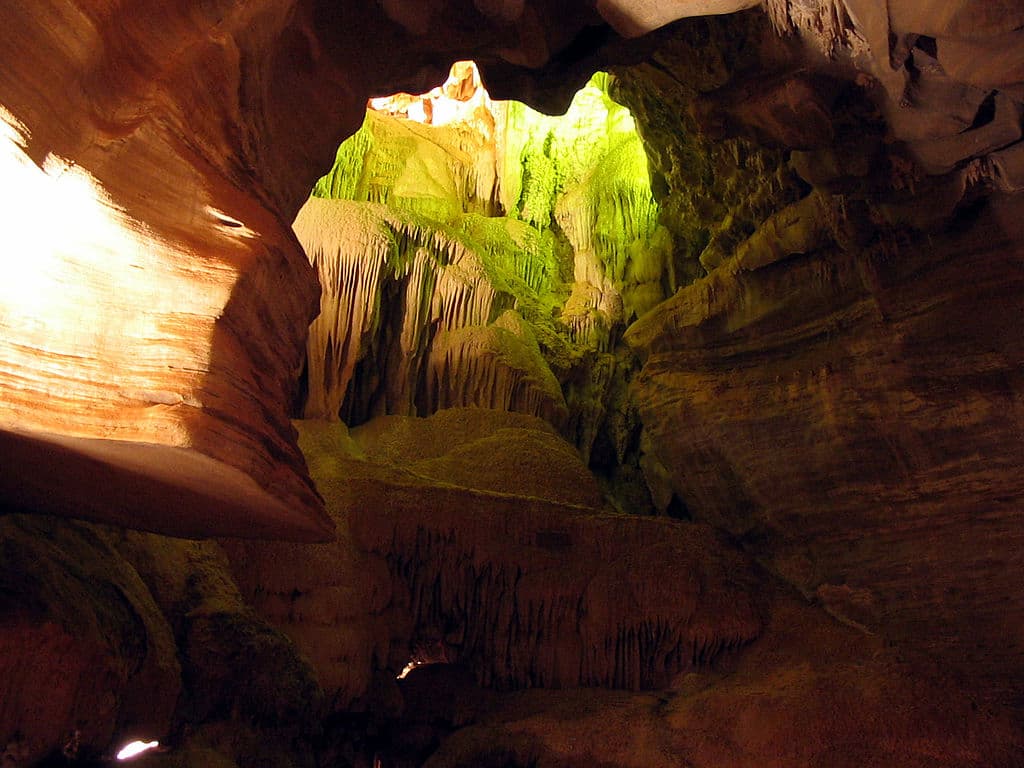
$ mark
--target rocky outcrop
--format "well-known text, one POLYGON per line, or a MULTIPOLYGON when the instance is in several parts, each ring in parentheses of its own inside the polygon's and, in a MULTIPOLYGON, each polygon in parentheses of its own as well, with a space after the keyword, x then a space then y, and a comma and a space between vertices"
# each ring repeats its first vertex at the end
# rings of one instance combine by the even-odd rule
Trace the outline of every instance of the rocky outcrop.
MULTIPOLYGON (((652 55, 651 61, 638 67, 616 69, 612 95, 632 110, 650 162, 652 187, 660 210, 659 223, 671 233, 672 247, 666 259, 664 279, 669 295, 717 266, 771 214, 800 198, 801 192, 780 148, 738 134, 721 95, 743 73, 744 93, 732 95, 727 101, 771 119, 780 112, 778 100, 769 96, 787 80, 762 71, 764 59, 786 54, 772 49, 783 45, 760 12, 715 20, 696 20, 680 26, 652 55)), ((830 115, 811 123, 804 115, 773 118, 793 130, 809 131, 822 123, 831 130, 830 115)), ((806 110, 815 102, 804 99, 806 110)))
POLYGON ((1010 576, 1019 557, 1019 533, 1013 523, 1022 493, 1015 468, 1020 463, 1013 391, 1022 359, 1017 345, 1005 335, 1005 317, 1020 308, 1019 245, 1007 238, 1004 223, 1019 220, 1019 208, 995 202, 974 225, 894 258, 834 252, 799 258, 751 272, 728 264, 683 292, 632 330, 632 338, 651 350, 640 384, 641 410, 657 456, 670 471, 676 491, 698 515, 743 536, 806 593, 831 584, 865 592, 870 617, 856 619, 899 640, 930 648, 957 666, 991 676, 992 685, 1022 672, 1022 645, 1003 630, 1020 589, 1010 576))
POLYGON ((222 549, 213 541, 189 541, 132 532, 109 533, 119 554, 131 564, 172 626, 182 667, 183 698, 177 714, 191 728, 216 723, 255 729, 285 734, 289 739, 307 733, 319 716, 323 696, 307 662, 299 656, 292 642, 260 619, 242 597, 231 576, 230 566, 222 549))
POLYGON ((285 185, 271 184, 273 163, 242 134, 274 112, 273 53, 249 31, 262 24, 273 40, 289 23, 272 12, 257 24, 251 11, 211 6, 194 14, 148 2, 131 8, 132 25, 85 2, 4 8, 0 86, 5 225, 2 244, 10 269, 3 280, 0 420, 11 452, 20 456, 3 487, 28 508, 74 515, 78 496, 91 497, 90 516, 144 528, 199 533, 206 527, 194 519, 176 519, 176 508, 238 497, 205 523, 244 535, 251 520, 258 532, 307 538, 327 535, 318 499, 307 480, 284 410, 315 295, 313 277, 283 219, 267 207, 283 203, 285 185), (66 470, 72 475, 65 486, 49 494, 11 475, 52 475, 66 470), (252 65, 255 80, 242 88, 241 70, 252 65), (270 286, 287 289, 273 296, 270 286))
POLYGON ((829 621, 821 613, 786 596, 772 600, 772 619, 760 641, 731 663, 678 676, 670 690, 651 695, 604 691, 525 691, 491 699, 473 710, 473 722, 450 736, 424 764, 428 768, 455 768, 460 766, 593 765, 717 768, 764 766, 772 768, 853 768, 868 765, 1010 768, 1024 758, 1024 746, 1013 721, 958 693, 949 679, 922 680, 920 667, 903 663, 880 641, 829 621))
MULTIPOLYGON (((633 325, 626 339, 647 357, 636 389, 649 453, 644 461, 663 505, 676 493, 692 515, 731 531, 775 570, 845 621, 934 654, 1007 701, 1023 671, 1021 645, 1004 627, 1021 595, 1009 575, 1018 561, 1019 533, 1012 521, 1024 498, 1013 467, 1019 463, 1015 401, 1021 357, 1019 345, 1006 335, 1004 319, 1020 309, 1021 204, 992 168, 1015 152, 1020 115, 1009 119, 998 105, 1018 98, 1013 74, 991 93, 990 108, 941 67, 924 63, 947 41, 968 35, 954 20, 970 6, 996 27, 1014 20, 965 3, 952 15, 925 18, 909 7, 891 17, 892 30, 920 29, 920 35, 880 39, 868 8, 850 2, 807 16, 793 3, 778 26, 822 44, 835 65, 828 89, 802 72, 776 72, 754 100, 737 97, 751 85, 729 74, 752 51, 735 49, 742 22, 701 22, 726 53, 721 82, 710 82, 695 107, 697 133, 794 148, 782 191, 753 229, 714 259, 700 258, 708 273, 633 325), (843 75, 854 63, 879 78, 843 75), (793 182, 794 170, 814 191, 793 182)), ((693 61, 670 48, 658 55, 663 65, 647 79, 651 64, 621 78, 621 91, 651 142, 671 132, 655 96, 663 88, 671 100, 693 87, 670 82, 692 71, 693 61)), ((765 39, 747 29, 747 41, 765 39)))
POLYGON ((375 667, 397 674, 407 662, 450 661, 466 665, 487 688, 599 685, 632 689, 663 685, 680 670, 701 667, 758 636, 760 623, 749 565, 727 550, 708 527, 609 514, 594 506, 601 494, 573 451, 535 421, 499 412, 454 410, 423 420, 394 417, 355 430, 349 443, 343 425, 299 424, 310 465, 339 522, 339 541, 312 548, 281 544, 234 544, 229 547, 244 589, 272 622, 293 636, 311 657, 340 705, 365 694, 375 667), (382 465, 359 456, 400 457, 422 444, 438 446, 412 465, 382 465), (453 450, 442 443, 453 434, 465 442, 453 450))

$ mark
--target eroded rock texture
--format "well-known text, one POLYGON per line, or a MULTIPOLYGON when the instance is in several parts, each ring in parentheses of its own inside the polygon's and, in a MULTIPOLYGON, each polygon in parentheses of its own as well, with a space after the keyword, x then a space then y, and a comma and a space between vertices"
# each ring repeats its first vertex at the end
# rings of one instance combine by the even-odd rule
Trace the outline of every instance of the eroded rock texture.
POLYGON ((275 205, 286 202, 288 182, 274 184, 265 146, 244 135, 282 107, 274 98, 274 52, 265 46, 288 26, 286 9, 265 9, 267 16, 222 4, 189 11, 152 3, 114 10, 88 3, 59 2, 5 7, 0 42, 4 59, 0 81, 5 190, 3 334, 0 422, 15 435, 3 439, 11 453, 35 452, 5 468, 4 493, 27 507, 68 514, 77 494, 103 500, 82 510, 93 517, 193 534, 209 526, 244 533, 250 521, 255 532, 317 537, 327 534, 318 499, 305 476, 283 408, 315 296, 314 281, 275 205), (233 497, 245 499, 202 522, 175 509, 233 497), (70 482, 47 493, 18 476, 61 472, 70 464, 70 482), (95 485, 87 478, 95 464, 106 477, 95 485), (254 76, 245 88, 240 81, 243 66, 254 76), (141 480, 149 491, 132 490, 141 480))
POLYGON ((362 422, 370 415, 430 413, 446 407, 473 406, 531 413, 558 425, 565 420, 566 404, 557 381, 543 357, 531 329, 513 308, 517 293, 525 293, 535 304, 549 281, 550 255, 539 245, 534 231, 503 219, 492 226, 486 219, 467 222, 465 235, 454 235, 430 220, 398 213, 382 205, 311 198, 300 212, 294 226, 324 284, 320 314, 311 327, 307 350, 308 397, 304 408, 305 416, 362 422), (513 255, 512 264, 500 265, 487 255, 489 250, 513 255))
POLYGON ((1020 532, 1015 522, 1020 495, 1017 386, 1021 360, 1019 344, 1004 333, 1006 315, 1019 310, 1019 245, 1008 242, 991 210, 979 224, 940 247, 919 245, 918 256, 853 258, 841 253, 801 259, 754 272, 723 268, 682 293, 649 323, 665 323, 673 330, 654 339, 642 379, 642 412, 658 456, 691 509, 742 536, 807 593, 837 585, 860 595, 861 607, 838 605, 836 610, 869 627, 883 626, 896 637, 932 648, 958 664, 992 676, 994 684, 1022 663, 1020 637, 1005 626, 1019 588, 1013 576, 1019 559, 1020 532))
MULTIPOLYGON (((794 150, 767 215, 717 263, 705 249, 700 261, 709 272, 632 326, 626 338, 648 356, 637 390, 649 451, 650 476, 676 492, 695 516, 731 530, 776 570, 840 618, 914 647, 927 649, 998 695, 1014 701, 1024 658, 1015 615, 1022 593, 1013 575, 1020 563, 1019 398, 1022 350, 1005 322, 1020 311, 1021 202, 996 168, 1019 148, 1019 75, 993 72, 986 98, 956 72, 935 63, 938 49, 1018 23, 1015 9, 968 3, 932 18, 910 2, 891 17, 892 47, 873 24, 882 22, 855 2, 807 14, 794 4, 775 23, 822 44, 836 67, 827 86, 800 72, 773 72, 756 93, 739 73, 752 52, 734 40, 761 41, 760 25, 704 22, 689 33, 719 40, 723 58, 715 78, 688 92, 696 62, 669 49, 624 78, 621 92, 655 146, 680 129, 656 161, 677 179, 671 158, 713 135, 738 136, 722 145, 740 153, 751 139, 794 150), (661 102, 696 97, 696 123, 673 123, 661 102), (852 63, 866 68, 851 83, 841 72, 852 63), (980 26, 957 26, 974 11, 980 26), (793 184, 794 169, 814 191, 793 184)), ((761 176, 725 161, 716 167, 743 182, 761 176)), ((993 65, 1009 52, 1010 39, 995 36, 993 65)), ((697 217, 671 205, 686 226, 697 217)), ((669 201, 682 194, 669 183, 669 201)), ((736 215, 721 218, 735 230, 736 215)))
POLYGON ((287 416, 307 325, 316 310, 316 281, 288 226, 343 137, 359 127, 368 95, 404 89, 418 91, 442 81, 456 53, 474 52, 495 64, 540 66, 569 46, 581 29, 601 19, 588 4, 539 3, 500 9, 487 4, 321 3, 274 0, 252 4, 217 2, 198 7, 143 1, 115 6, 84 0, 54 0, 47 3, 7 5, 0 16, 0 112, 5 220, 0 356, 0 414, 5 450, 22 456, 3 478, 3 494, 22 507, 174 532, 326 538, 331 530, 302 465, 287 416), (74 464, 69 483, 52 492, 18 477, 51 474, 74 464), (218 507, 215 514, 189 514, 183 510, 206 504, 218 507), (75 510, 78 495, 88 495, 98 503, 75 510))
POLYGON ((293 637, 313 660, 329 693, 341 708, 368 694, 374 668, 397 674, 407 662, 447 661, 465 664, 487 688, 596 685, 634 689, 663 685, 680 670, 705 667, 725 651, 736 649, 758 636, 761 624, 749 562, 725 548, 709 527, 614 515, 601 510, 601 493, 573 450, 538 419, 479 409, 453 409, 424 420, 393 416, 375 420, 347 435, 343 424, 299 423, 310 467, 340 526, 337 542, 313 547, 257 543, 228 545, 243 589, 270 620, 293 637))

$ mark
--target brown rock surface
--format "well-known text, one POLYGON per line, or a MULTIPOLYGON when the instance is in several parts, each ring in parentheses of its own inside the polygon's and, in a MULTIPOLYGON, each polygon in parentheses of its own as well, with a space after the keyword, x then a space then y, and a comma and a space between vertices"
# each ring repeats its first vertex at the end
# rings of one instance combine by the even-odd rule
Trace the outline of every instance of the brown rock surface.
POLYGON ((876 613, 867 624, 894 638, 931 649, 955 667, 971 671, 1011 698, 1024 669, 1024 644, 1014 627, 1023 597, 1017 577, 1022 541, 1017 519, 1023 492, 1017 469, 1022 462, 1018 397, 1024 350, 1005 322, 1021 309, 1019 207, 1013 200, 994 200, 973 224, 893 258, 828 251, 748 272, 728 263, 681 293, 632 328, 630 341, 650 350, 639 388, 643 418, 658 458, 669 468, 677 491, 696 514, 743 537, 779 571, 805 591, 833 583, 869 593, 876 613))
MULTIPOLYGON (((497 444, 505 436, 533 452, 528 477, 495 473, 496 484, 483 491, 492 475, 481 466, 497 459, 490 453, 453 449, 405 469, 355 459, 343 452, 344 425, 298 423, 313 474, 340 526, 336 543, 311 547, 256 543, 231 545, 232 557, 244 590, 271 621, 293 636, 317 667, 325 687, 343 702, 364 694, 374 666, 398 672, 408 660, 445 660, 463 663, 488 687, 601 685, 630 688, 661 685, 680 670, 702 666, 758 636, 760 624, 747 563, 727 550, 708 527, 609 514, 578 502, 598 497, 575 453, 552 443, 550 428, 532 429, 537 420, 506 413, 465 411, 447 420, 479 435, 475 445, 497 444), (593 489, 587 494, 551 481, 557 477, 593 489), (428 476, 442 464, 446 467, 443 484, 428 476), (474 488, 454 484, 461 477, 473 478, 474 488)), ((424 421, 391 416, 380 431, 371 423, 353 433, 356 445, 365 434, 370 453, 384 444, 392 456, 401 456, 400 435, 425 435, 429 427, 442 427, 438 437, 459 432, 446 429, 443 413, 424 421)))
POLYGON ((221 526, 245 535, 248 515, 277 534, 311 538, 326 535, 319 503, 307 480, 283 409, 314 300, 314 282, 285 222, 267 203, 282 204, 289 183, 271 184, 273 161, 244 133, 259 122, 267 132, 281 104, 275 97, 273 38, 281 36, 287 20, 268 7, 259 23, 253 11, 217 4, 200 9, 146 2, 116 9, 60 0, 51 3, 4 6, 0 34, 5 210, 14 214, 2 240, 9 270, 4 279, 0 423, 4 428, 63 443, 63 455, 48 467, 81 459, 85 472, 98 454, 110 482, 74 490, 106 501, 107 520, 181 532, 171 509, 196 501, 188 491, 175 497, 173 484, 159 492, 165 499, 150 510, 144 503, 118 503, 139 490, 136 479, 162 481, 159 466, 177 450, 196 455, 186 489, 220 463, 223 492, 249 497, 241 510, 223 509, 221 526), (115 448, 76 440, 140 443, 140 452, 126 470, 115 448), (254 77, 243 87, 240 80, 243 65, 254 77), (258 477, 259 494, 247 487, 258 477), (39 237, 45 228, 59 234, 39 237))
POLYGON ((192 727, 213 722, 280 733, 293 737, 309 729, 321 712, 322 695, 307 661, 301 658, 292 642, 261 619, 242 597, 232 578, 228 559, 216 542, 184 540, 125 531, 116 540, 117 551, 132 564, 175 631, 182 668, 183 702, 178 714, 192 727))
POLYGON ((100 531, 84 524, 18 515, 0 516, 0 756, 6 764, 29 765, 53 752, 75 758, 105 753, 114 737, 162 736, 168 731, 181 687, 180 672, 172 630, 141 579, 100 531))

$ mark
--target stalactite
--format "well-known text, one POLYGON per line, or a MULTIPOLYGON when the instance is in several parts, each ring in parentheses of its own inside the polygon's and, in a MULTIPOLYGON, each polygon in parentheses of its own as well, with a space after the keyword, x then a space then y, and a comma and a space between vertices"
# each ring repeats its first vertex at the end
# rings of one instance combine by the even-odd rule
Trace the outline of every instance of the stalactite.
POLYGON ((680 671, 710 666, 723 653, 747 643, 760 633, 760 623, 750 597, 722 564, 708 565, 707 548, 717 547, 707 529, 682 526, 662 520, 583 514, 565 506, 557 511, 537 501, 516 500, 514 515, 486 513, 469 499, 429 516, 412 511, 399 493, 390 512, 354 520, 354 538, 370 550, 385 554, 395 584, 406 591, 415 626, 423 637, 443 637, 446 657, 472 667, 483 685, 496 688, 596 686, 635 689, 663 686, 680 671))
POLYGON ((855 53, 866 53, 869 49, 868 44, 852 23, 845 0, 802 0, 798 2, 791 0, 764 0, 765 9, 775 29, 782 34, 801 33, 806 35, 829 57, 833 57, 840 46, 846 46, 855 53))
POLYGON ((473 325, 439 333, 432 346, 429 359, 426 392, 427 410, 431 412, 445 408, 471 406, 528 413, 541 416, 550 423, 560 426, 566 419, 566 405, 557 381, 544 361, 536 341, 516 312, 507 311, 489 326, 473 325))
POLYGON ((521 317, 515 330, 490 322, 521 299, 529 306, 540 306, 539 294, 547 289, 553 269, 551 247, 520 223, 469 216, 458 230, 442 228, 416 216, 369 203, 311 198, 293 225, 323 285, 320 316, 312 323, 308 343, 308 392, 305 417, 337 419, 342 411, 356 422, 376 413, 413 414, 421 403, 427 412, 464 403, 540 414, 558 424, 564 417, 564 399, 531 333, 524 336, 521 317), (356 389, 353 378, 358 370, 373 370, 381 383, 370 392, 356 389))

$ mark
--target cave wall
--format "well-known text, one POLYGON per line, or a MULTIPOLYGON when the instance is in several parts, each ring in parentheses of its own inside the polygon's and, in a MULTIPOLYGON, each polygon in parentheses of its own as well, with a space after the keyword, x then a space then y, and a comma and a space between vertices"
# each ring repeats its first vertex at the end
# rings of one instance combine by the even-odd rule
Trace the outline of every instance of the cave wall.
POLYGON ((118 4, 57 0, 2 9, 0 97, 4 128, 5 209, 2 367, 4 446, 13 459, 2 478, 3 495, 15 506, 58 514, 71 514, 182 534, 227 533, 313 539, 330 536, 330 525, 303 466, 287 416, 308 323, 316 311, 316 280, 288 226, 344 136, 358 129, 368 95, 404 89, 418 91, 443 79, 452 59, 471 51, 496 64, 540 66, 570 44, 583 26, 601 23, 599 15, 584 3, 567 10, 543 3, 514 10, 458 3, 421 9, 412 4, 343 4, 323 2, 211 3, 199 8, 150 2, 118 4), (57 489, 33 478, 66 471, 67 483, 57 489), (208 503, 221 510, 214 516, 195 511, 208 503))
POLYGON ((931 652, 996 695, 1014 701, 1023 657, 1015 610, 1022 597, 1013 575, 1019 566, 1020 387, 1021 347, 1005 321, 1020 312, 1021 198, 1014 194, 1021 116, 1019 76, 1000 69, 1017 46, 1015 10, 965 3, 940 21, 903 3, 883 38, 868 10, 849 2, 833 16, 776 15, 696 21, 649 63, 620 73, 618 95, 632 107, 665 181, 663 207, 679 237, 697 245, 686 254, 699 277, 631 327, 626 339, 647 357, 636 387, 649 452, 643 461, 656 486, 665 482, 695 516, 731 531, 770 567, 838 617, 907 647, 931 652), (954 59, 968 42, 989 37, 991 70, 980 80, 966 77, 954 59), (721 56, 694 59, 680 40, 711 40, 721 56), (800 41, 802 54, 782 58, 778 48, 800 41), (779 41, 766 22, 792 35, 779 41), (967 12, 977 13, 977 25, 962 25, 967 12), (811 77, 805 64, 808 55, 820 71, 811 77))
MULTIPOLYGON (((644 65, 616 68, 620 97, 640 119, 674 251, 677 294, 638 321, 627 337, 647 362, 635 389, 645 428, 645 468, 699 520, 693 529, 661 520, 633 521, 490 496, 473 525, 452 511, 466 496, 416 483, 399 491, 350 474, 337 481, 343 494, 362 488, 371 501, 351 532, 375 573, 407 612, 398 639, 408 644, 416 627, 488 615, 467 600, 486 565, 470 558, 478 545, 488 560, 567 576, 555 619, 535 626, 578 638, 579 587, 599 565, 604 589, 588 607, 611 613, 586 640, 596 661, 578 681, 634 686, 647 648, 666 677, 690 671, 676 648, 707 647, 701 637, 760 642, 741 669, 712 651, 727 678, 673 678, 668 699, 615 699, 642 709, 622 734, 643 735, 653 706, 684 734, 703 723, 701 750, 672 741, 670 754, 746 766, 777 750, 777 765, 842 764, 832 745, 787 751, 778 734, 842 733, 849 713, 860 761, 896 754, 903 764, 1019 765, 1019 710, 1009 727, 995 703, 1019 706, 1021 663, 1019 561, 1019 344, 1010 321, 1021 302, 1020 9, 1012 2, 891 2, 885 15, 871 2, 820 3, 773 2, 742 17, 685 23, 654 37, 669 46, 644 65), (767 600, 770 632, 745 608, 750 561, 729 548, 702 562, 722 541, 710 523, 813 603, 814 612, 767 600), (870 667, 869 683, 836 706, 845 683, 870 667), (668 615, 680 631, 666 647, 651 629, 668 615), (636 577, 646 568, 671 570, 653 593, 636 577), (567 537, 580 556, 545 569, 567 537), (526 554, 507 551, 509 530, 527 537, 526 554), (715 632, 692 624, 705 599, 715 632)), ((207 4, 198 9, 145 1, 119 6, 55 1, 0 10, 0 73, 5 175, 4 279, 2 291, 3 580, 5 727, 32 730, 29 758, 64 746, 85 712, 87 739, 100 747, 137 709, 144 681, 160 679, 159 720, 180 687, 197 723, 241 715, 250 723, 305 721, 319 695, 312 667, 240 597, 256 601, 257 558, 243 559, 235 590, 219 550, 164 556, 166 568, 114 551, 118 535, 6 515, 12 506, 183 533, 316 538, 335 530, 310 482, 286 414, 307 322, 315 311, 315 280, 287 224, 345 133, 356 130, 368 94, 436 83, 453 57, 482 51, 496 93, 520 93, 540 104, 561 106, 606 39, 589 5, 491 5, 207 4), (41 702, 31 696, 53 668, 77 682, 41 702), (249 669, 282 673, 264 688, 249 669)), ((474 619, 465 655, 484 679, 574 681, 563 659, 503 663, 474 619)), ((529 732, 566 762, 565 731, 518 709, 482 736, 529 732)), ((258 606, 273 623, 304 622, 295 584, 258 606)), ((325 613, 344 587, 327 557, 325 613)), ((318 575, 298 547, 288 577, 318 575)), ((310 649, 337 630, 317 614, 310 649)), ((366 648, 357 667, 341 663, 341 679, 363 681, 366 648)), ((542 593, 496 579, 485 582, 528 599, 542 593)), ((422 472, 451 472, 461 463, 441 456, 422 472)), ((386 598, 357 591, 359 611, 386 598)))

